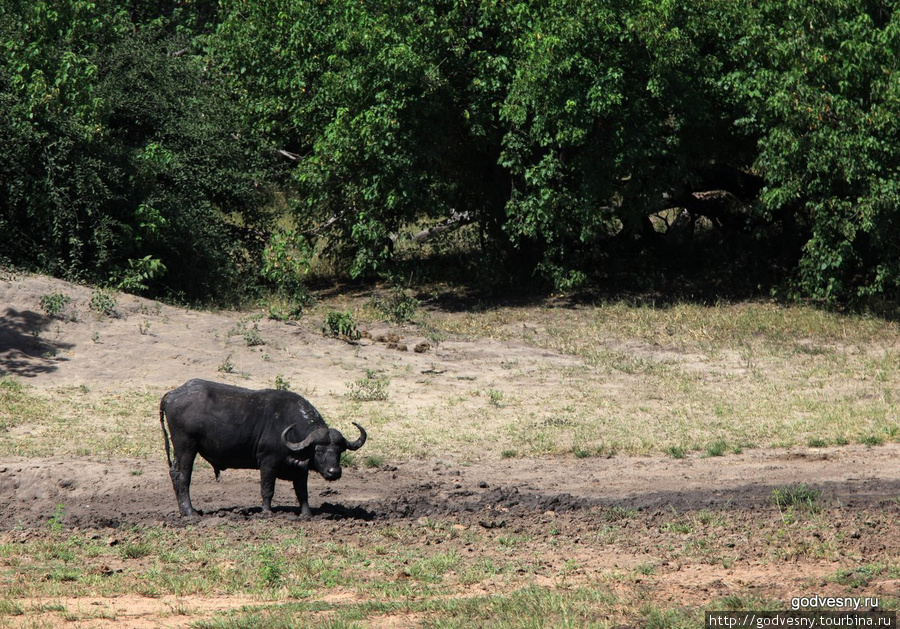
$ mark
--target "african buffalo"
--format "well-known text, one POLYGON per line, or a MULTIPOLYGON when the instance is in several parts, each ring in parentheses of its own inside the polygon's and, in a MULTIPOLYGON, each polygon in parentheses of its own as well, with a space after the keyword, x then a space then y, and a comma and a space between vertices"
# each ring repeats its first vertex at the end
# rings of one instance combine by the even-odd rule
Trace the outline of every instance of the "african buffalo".
POLYGON ((309 468, 316 471, 329 481, 341 478, 340 456, 344 450, 357 450, 363 446, 367 438, 366 431, 354 422, 361 435, 356 441, 348 442, 338 430, 328 428, 321 416, 308 401, 296 393, 279 390, 252 390, 193 378, 181 386, 163 395, 160 404, 160 417, 170 468, 170 474, 181 514, 190 517, 199 515, 192 505, 189 490, 194 460, 197 453, 212 465, 217 479, 221 470, 231 468, 260 469, 263 512, 270 512, 276 479, 291 480, 303 515, 310 515, 307 484, 309 468), (173 461, 166 424, 169 428, 174 455, 173 461))

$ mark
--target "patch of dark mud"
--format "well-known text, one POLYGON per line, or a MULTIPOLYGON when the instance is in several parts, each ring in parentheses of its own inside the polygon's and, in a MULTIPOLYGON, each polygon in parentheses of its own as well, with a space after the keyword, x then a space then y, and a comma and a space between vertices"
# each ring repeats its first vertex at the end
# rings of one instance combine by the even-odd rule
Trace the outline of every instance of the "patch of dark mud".
POLYGON ((533 514, 539 514, 551 511, 555 513, 564 513, 582 510, 600 505, 602 501, 572 496, 567 493, 547 495, 533 492, 524 492, 514 486, 502 486, 479 492, 470 490, 454 491, 447 491, 439 485, 430 482, 426 488, 413 493, 393 498, 383 503, 366 505, 380 520, 403 519, 413 519, 423 517, 439 517, 451 515, 480 514, 484 512, 509 512, 533 514))
POLYGON ((642 513, 684 513, 715 509, 747 513, 759 510, 775 511, 774 490, 802 483, 816 493, 819 508, 895 509, 900 491, 899 447, 888 446, 867 450, 850 447, 832 452, 828 460, 781 461, 782 453, 761 451, 713 463, 703 459, 675 462, 665 458, 629 458, 579 461, 579 474, 573 475, 554 459, 453 465, 443 462, 406 461, 376 469, 349 467, 340 482, 328 483, 313 474, 310 479, 311 520, 301 517, 292 488, 288 483, 277 483, 274 514, 262 514, 257 470, 227 470, 217 482, 209 469, 196 470, 191 489, 194 506, 204 514, 200 521, 180 518, 165 461, 137 459, 97 460, 73 457, 11 458, 0 461, 0 532, 20 528, 45 529, 50 522, 80 528, 114 528, 124 526, 212 526, 221 522, 340 522, 365 524, 433 518, 451 518, 471 524, 537 521, 547 515, 584 519, 616 509, 642 513))

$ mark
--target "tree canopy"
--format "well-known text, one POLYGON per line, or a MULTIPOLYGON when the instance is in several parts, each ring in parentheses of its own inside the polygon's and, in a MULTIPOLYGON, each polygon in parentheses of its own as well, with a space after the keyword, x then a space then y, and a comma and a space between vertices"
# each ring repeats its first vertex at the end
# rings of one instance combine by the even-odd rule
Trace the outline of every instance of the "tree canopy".
POLYGON ((265 285, 300 287, 275 262, 319 251, 352 277, 390 273, 401 248, 463 228, 492 277, 529 275, 563 290, 600 278, 613 265, 650 254, 654 265, 674 270, 683 258, 720 261, 711 251, 775 268, 772 288, 792 296, 847 302, 897 296, 900 285, 900 143, 900 19, 894 2, 855 0, 606 0, 518 2, 237 0, 10 0, 0 7, 0 255, 7 263, 134 290, 206 299, 265 285))

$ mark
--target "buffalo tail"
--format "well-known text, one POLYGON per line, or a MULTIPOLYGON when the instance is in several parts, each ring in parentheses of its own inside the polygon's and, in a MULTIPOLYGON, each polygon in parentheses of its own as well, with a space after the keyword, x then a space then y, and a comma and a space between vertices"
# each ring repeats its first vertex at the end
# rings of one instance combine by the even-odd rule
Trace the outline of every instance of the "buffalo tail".
POLYGON ((160 403, 160 421, 165 443, 167 457, 170 469, 172 468, 172 463, 170 447, 170 441, 168 433, 166 429, 165 414, 165 408, 168 395, 168 392, 162 396, 160 403))

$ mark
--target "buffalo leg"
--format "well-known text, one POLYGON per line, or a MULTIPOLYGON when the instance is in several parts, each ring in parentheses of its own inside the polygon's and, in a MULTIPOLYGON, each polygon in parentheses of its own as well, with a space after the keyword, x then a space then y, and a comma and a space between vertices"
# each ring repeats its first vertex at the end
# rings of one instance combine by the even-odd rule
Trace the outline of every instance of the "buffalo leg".
POLYGON ((263 466, 260 471, 261 479, 262 509, 267 513, 272 511, 272 500, 274 496, 275 489, 276 475, 275 469, 263 466))
POLYGON ((308 470, 303 470, 293 482, 293 484, 296 496, 301 509, 301 514, 305 516, 310 516, 311 513, 308 501, 308 470))
POLYGON ((194 452, 177 453, 170 469, 170 474, 175 492, 181 515, 185 517, 197 517, 199 514, 192 506, 189 490, 192 474, 192 470, 196 453, 194 452))

